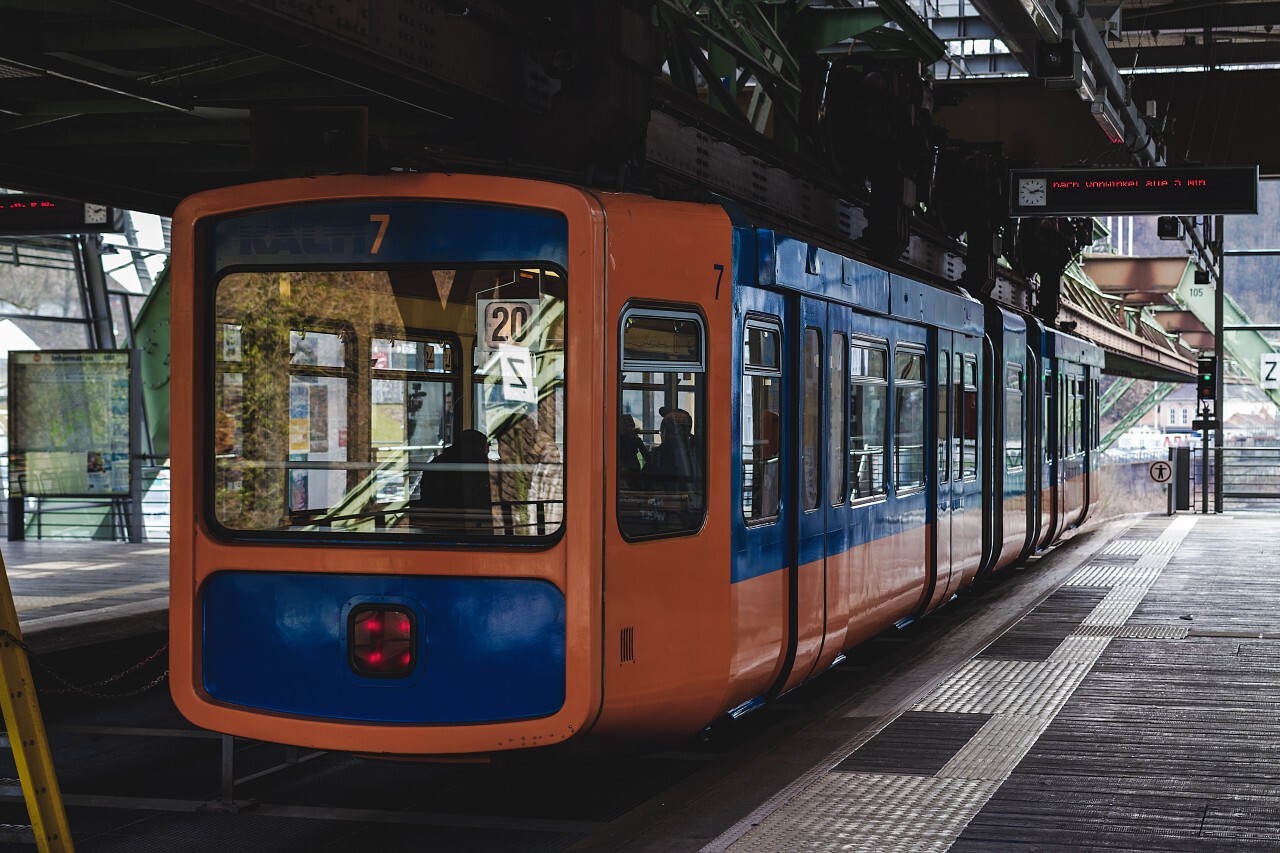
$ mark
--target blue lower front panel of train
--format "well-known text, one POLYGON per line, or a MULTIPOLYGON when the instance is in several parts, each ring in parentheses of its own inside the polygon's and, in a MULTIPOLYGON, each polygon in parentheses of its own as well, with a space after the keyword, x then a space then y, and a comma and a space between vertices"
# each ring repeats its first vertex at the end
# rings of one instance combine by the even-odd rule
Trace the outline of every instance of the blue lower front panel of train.
POLYGON ((565 600, 559 589, 546 581, 513 579, 302 574, 226 571, 211 576, 204 588, 202 676, 205 693, 216 701, 258 710, 313 718, 393 724, 479 723, 536 718, 558 712, 565 698, 565 600), (404 628, 395 654, 403 656, 405 667, 388 675, 375 670, 383 652, 377 642, 363 658, 352 649, 369 634, 364 624, 372 623, 381 631, 384 615, 404 628))

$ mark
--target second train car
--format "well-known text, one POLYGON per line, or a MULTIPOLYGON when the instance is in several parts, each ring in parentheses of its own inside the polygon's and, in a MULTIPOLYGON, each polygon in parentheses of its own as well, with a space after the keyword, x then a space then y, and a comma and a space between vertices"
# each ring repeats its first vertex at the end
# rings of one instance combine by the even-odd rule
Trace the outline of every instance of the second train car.
POLYGON ((411 756, 490 753, 582 740, 672 742, 784 693, 827 669, 852 645, 942 605, 980 576, 1016 562, 1083 521, 1096 497, 1098 348, 1032 320, 749 224, 729 209, 500 177, 402 174, 285 180, 211 191, 185 200, 174 219, 173 472, 171 691, 179 708, 194 724, 240 736, 325 749, 411 756))

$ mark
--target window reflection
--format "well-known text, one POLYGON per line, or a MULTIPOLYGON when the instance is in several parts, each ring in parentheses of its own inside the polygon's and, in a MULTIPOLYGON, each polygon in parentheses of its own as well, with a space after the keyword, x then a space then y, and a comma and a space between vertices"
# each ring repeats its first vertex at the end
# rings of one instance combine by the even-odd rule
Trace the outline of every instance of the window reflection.
POLYGON ((370 271, 242 272, 224 277, 217 286, 214 344, 214 516, 230 530, 359 533, 438 536, 544 536, 555 532, 563 522, 565 278, 553 269, 441 268, 370 271))
POLYGON ((628 539, 689 534, 701 528, 705 512, 705 372, 702 318, 688 312, 654 309, 625 311, 622 326, 621 390, 617 423, 617 511, 620 530, 628 539))

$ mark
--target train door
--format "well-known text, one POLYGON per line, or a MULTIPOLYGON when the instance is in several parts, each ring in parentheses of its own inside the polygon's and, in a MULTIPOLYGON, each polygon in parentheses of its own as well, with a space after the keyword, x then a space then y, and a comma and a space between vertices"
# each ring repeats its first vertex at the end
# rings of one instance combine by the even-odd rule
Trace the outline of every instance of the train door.
POLYGON ((1068 517, 1071 504, 1070 495, 1070 487, 1069 458, 1072 454, 1070 412, 1071 414, 1070 381, 1064 370, 1065 364, 1060 358, 1058 362, 1056 398, 1058 415, 1057 443, 1058 449, 1056 465, 1055 487, 1057 498, 1056 509, 1055 538, 1061 535, 1068 525, 1068 517))
POLYGON ((952 514, 962 504, 962 494, 958 491, 959 483, 952 476, 952 460, 956 445, 952 374, 952 366, 954 359, 954 333, 944 330, 938 330, 932 389, 935 408, 934 477, 933 503, 935 515, 931 540, 931 565, 933 586, 926 600, 926 609, 930 610, 944 603, 950 597, 952 566, 952 514))
POLYGON ((1089 511, 1097 506, 1100 499, 1100 484, 1099 467, 1100 463, 1099 386, 1099 368, 1095 365, 1087 368, 1087 388, 1085 426, 1086 431, 1085 450, 1087 456, 1086 473, 1088 486, 1086 492, 1088 504, 1084 516, 1087 517, 1089 511))
POLYGON ((798 531, 792 585, 793 660, 782 690, 796 686, 811 675, 822 656, 826 626, 827 531, 829 503, 826 477, 829 418, 826 408, 828 393, 827 371, 829 344, 828 303, 800 296, 794 329, 788 335, 799 356, 791 361, 793 368, 786 383, 794 392, 796 402, 791 427, 797 440, 791 443, 787 467, 796 474, 790 479, 787 504, 795 508, 794 520, 798 531))
MULTIPOLYGON (((1029 344, 1025 347, 1026 385, 1027 396, 1024 401, 1026 424, 1024 430, 1027 502, 1026 506, 1028 533, 1026 545, 1018 560, 1023 561, 1037 549, 1044 527, 1041 506, 1041 472, 1044 464, 1041 449, 1042 428, 1041 421, 1043 414, 1041 405, 1037 402, 1042 396, 1042 389, 1039 362, 1034 348, 1029 344)), ((1033 339, 1034 330, 1029 326, 1029 339, 1033 339)))
POLYGON ((796 516, 796 466, 783 463, 794 458, 794 430, 789 413, 797 412, 797 390, 793 382, 783 381, 796 371, 796 298, 751 287, 742 290, 739 320, 740 347, 738 400, 739 444, 739 507, 733 571, 737 633, 748 641, 738 646, 734 672, 747 684, 760 683, 755 695, 778 692, 784 686, 797 646, 796 599, 798 594, 796 516))
POLYGON ((1087 504, 1087 461, 1085 449, 1087 431, 1084 420, 1084 397, 1086 386, 1084 369, 1080 364, 1068 363, 1066 369, 1064 403, 1066 428, 1065 433, 1064 474, 1063 481, 1065 498, 1063 529, 1075 527, 1083 522, 1087 504))
POLYGON ((951 573, 947 596, 957 591, 976 576, 981 563, 983 522, 983 480, 980 468, 982 411, 978 384, 983 355, 983 338, 955 333, 951 361, 952 389, 952 442, 951 573))
MULTIPOLYGON (((1055 377, 1054 360, 1046 354, 1042 358, 1039 389, 1042 395, 1040 425, 1041 429, 1040 456, 1040 513, 1041 517, 1039 547, 1047 547, 1052 541, 1056 531, 1059 500, 1057 485, 1058 443, 1057 381, 1055 377)), ((1048 345, 1046 340, 1042 345, 1042 352, 1048 345)))
POLYGON ((829 664, 848 644, 849 628, 853 615, 854 579, 856 575, 852 565, 853 533, 850 508, 849 432, 850 428, 850 365, 852 312, 846 306, 830 305, 827 314, 826 357, 827 367, 825 432, 827 443, 826 468, 827 482, 823 513, 825 517, 825 567, 826 633, 819 667, 829 664))

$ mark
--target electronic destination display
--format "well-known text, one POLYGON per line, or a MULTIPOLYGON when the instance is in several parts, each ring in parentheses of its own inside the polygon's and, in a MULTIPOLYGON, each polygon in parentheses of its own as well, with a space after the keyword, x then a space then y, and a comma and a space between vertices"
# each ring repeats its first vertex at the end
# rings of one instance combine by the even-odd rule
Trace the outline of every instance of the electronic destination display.
POLYGON ((1210 214, 1257 214, 1258 166, 1214 166, 1133 168, 1087 167, 1051 169, 1016 169, 1010 171, 1010 213, 1014 216, 1041 216, 1135 214, 1205 215, 1210 214))

